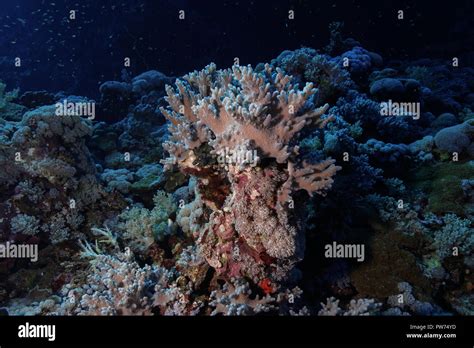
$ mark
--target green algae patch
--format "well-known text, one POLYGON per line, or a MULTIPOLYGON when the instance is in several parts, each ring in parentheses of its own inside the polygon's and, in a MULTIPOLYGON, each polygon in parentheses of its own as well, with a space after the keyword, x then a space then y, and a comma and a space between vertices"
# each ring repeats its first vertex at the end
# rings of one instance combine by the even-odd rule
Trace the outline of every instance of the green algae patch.
POLYGON ((369 256, 366 262, 363 263, 351 271, 351 278, 353 284, 360 296, 380 299, 384 299, 390 296, 398 293, 398 284, 402 282, 409 282, 414 288, 416 298, 424 301, 430 300, 431 294, 431 288, 429 280, 425 277, 418 264, 417 258, 415 254, 422 252, 426 242, 422 235, 408 236, 396 231, 390 226, 371 221, 371 225, 375 232, 369 243, 369 256))
POLYGON ((163 150, 161 146, 157 146, 149 150, 143 159, 144 163, 159 163, 162 158, 163 160, 163 150))
POLYGON ((174 171, 172 172, 167 172, 164 186, 164 190, 167 192, 172 192, 176 190, 178 188, 184 185, 188 180, 188 179, 185 175, 178 171, 174 171))
POLYGON ((158 189, 163 183, 163 176, 161 175, 151 174, 136 182, 131 185, 131 191, 136 192, 150 191, 154 191, 158 189))
POLYGON ((464 163, 452 162, 442 163, 432 166, 425 166, 420 168, 413 172, 412 185, 426 193, 428 197, 428 210, 436 214, 453 213, 460 215, 466 215, 467 211, 470 207, 465 201, 464 194, 461 185, 462 179, 470 179, 474 178, 474 161, 464 163))

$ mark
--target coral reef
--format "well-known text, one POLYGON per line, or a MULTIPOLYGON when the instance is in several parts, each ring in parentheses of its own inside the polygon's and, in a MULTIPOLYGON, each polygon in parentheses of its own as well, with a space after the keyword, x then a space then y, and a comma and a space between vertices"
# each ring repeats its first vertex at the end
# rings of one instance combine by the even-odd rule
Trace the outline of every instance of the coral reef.
MULTIPOLYGON (((124 206, 121 198, 106 192, 96 176, 96 169, 91 155, 85 143, 87 138, 92 132, 90 121, 78 116, 56 116, 54 105, 44 105, 25 113, 21 121, 13 123, 7 128, 1 143, 0 160, 3 169, 0 175, 0 181, 2 185, 0 231, 0 240, 4 242, 9 240, 19 243, 30 243, 38 245, 41 254, 47 250, 53 255, 58 252, 60 261, 66 259, 74 252, 64 245, 77 245, 77 239, 89 235, 92 226, 101 224, 108 214, 119 211, 124 206)), ((0 263, 5 272, 14 274, 29 266, 21 260, 2 259, 0 263)), ((31 284, 23 291, 31 291, 35 284, 31 284)), ((10 291, 11 287, 8 283, 5 287, 10 291)))
POLYGON ((122 81, 101 81, 97 101, 97 119, 56 115, 55 103, 67 100, 78 103, 95 101, 61 92, 8 90, 1 82, 0 88, 0 241, 38 246, 38 261, 2 258, 0 264, 0 312, 15 315, 323 315, 340 316, 379 315, 473 315, 474 203, 473 127, 474 91, 471 67, 453 68, 438 60, 390 61, 342 36, 342 23, 331 24, 330 43, 323 51, 306 47, 284 51, 269 63, 218 70, 214 64, 175 79, 153 69, 133 77, 127 70, 122 81), (420 103, 419 118, 381 114, 381 103, 389 101, 420 103), (324 247, 335 244, 364 246, 363 262, 349 256, 328 258, 324 247))

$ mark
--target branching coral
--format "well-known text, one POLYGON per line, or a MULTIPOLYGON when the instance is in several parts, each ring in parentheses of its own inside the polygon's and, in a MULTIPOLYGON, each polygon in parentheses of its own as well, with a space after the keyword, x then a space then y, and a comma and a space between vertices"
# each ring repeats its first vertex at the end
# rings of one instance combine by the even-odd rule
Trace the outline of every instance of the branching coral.
POLYGON ((250 297, 251 291, 247 282, 239 282, 235 281, 232 283, 228 283, 224 285, 223 289, 218 290, 211 293, 211 301, 210 305, 215 308, 212 314, 215 315, 219 314, 230 315, 245 315, 256 314, 262 312, 267 312, 275 309, 275 307, 272 303, 274 300, 269 294, 261 298, 258 296, 252 300, 250 297))
POLYGON ((296 134, 312 120, 322 128, 329 119, 321 119, 328 106, 298 114, 303 108, 306 102, 316 91, 309 82, 302 91, 291 84, 291 77, 284 75, 278 68, 276 74, 272 72, 271 67, 267 64, 265 74, 255 73, 251 67, 242 67, 234 66, 232 70, 217 71, 215 65, 211 64, 205 70, 186 75, 183 81, 177 80, 177 94, 171 87, 167 87, 167 100, 172 110, 160 109, 171 123, 170 130, 172 134, 171 141, 166 142, 164 146, 171 156, 165 163, 168 167, 173 164, 183 165, 192 158, 191 152, 208 141, 216 153, 225 149, 236 150, 239 145, 258 149, 262 156, 275 158, 278 163, 287 163, 292 151, 298 148, 289 148, 289 143, 296 134))
POLYGON ((320 54, 314 49, 304 47, 293 51, 284 51, 275 59, 271 62, 273 66, 277 66, 283 69, 287 73, 295 77, 305 81, 316 83, 318 87, 317 102, 322 103, 335 98, 344 93, 349 89, 355 87, 351 79, 349 71, 339 62, 324 54, 320 54))
POLYGON ((349 303, 346 310, 340 309, 339 304, 340 300, 331 297, 327 299, 327 304, 321 303, 322 309, 318 313, 318 315, 323 316, 335 316, 339 315, 346 316, 366 316, 371 315, 378 314, 381 303, 377 303, 374 299, 368 299, 364 298, 356 300, 352 299, 349 303))
POLYGON ((273 296, 267 293, 263 296, 255 295, 251 289, 250 284, 244 280, 231 279, 231 281, 227 283, 220 289, 213 291, 210 296, 210 305, 213 309, 211 315, 254 315, 264 313, 281 311, 281 314, 302 315, 306 315, 307 309, 303 308, 299 311, 295 311, 290 307, 295 307, 294 302, 301 296, 302 292, 298 287, 291 290, 288 289, 284 292, 279 293, 273 296))
POLYGON ((64 300, 56 310, 58 314, 63 315, 67 314, 86 315, 151 315, 151 309, 152 301, 148 296, 153 289, 149 289, 149 283, 151 278, 155 277, 157 272, 164 271, 147 266, 141 268, 137 263, 132 261, 126 254, 120 254, 116 256, 104 255, 97 255, 92 264, 90 273, 87 277, 87 283, 80 288, 74 289, 66 286, 62 291, 66 294, 64 300))
POLYGON ((443 313, 440 310, 440 309, 428 302, 423 302, 416 299, 413 293, 413 288, 409 283, 405 282, 398 283, 399 294, 391 296, 387 299, 387 303, 394 308, 407 309, 411 310, 415 315, 439 315, 443 313))
POLYGON ((163 163, 167 171, 176 166, 184 173, 196 176, 198 195, 209 211, 207 226, 194 233, 205 257, 218 274, 233 277, 248 276, 256 282, 268 276, 276 280, 284 278, 297 260, 302 256, 301 236, 291 218, 289 205, 292 201, 291 194, 299 190, 305 190, 310 196, 314 193, 324 194, 331 186, 335 173, 339 169, 331 158, 317 163, 298 162, 298 148, 294 141, 301 130, 310 125, 322 128, 331 118, 322 118, 329 105, 314 109, 310 100, 317 91, 310 82, 301 90, 293 84, 291 76, 284 75, 280 69, 273 70, 270 65, 266 65, 264 71, 257 73, 250 67, 235 66, 226 70, 217 70, 215 65, 211 64, 201 71, 191 73, 176 82, 176 90, 167 85, 167 98, 170 108, 160 110, 171 123, 169 127, 172 136, 163 145, 170 155, 163 163), (234 154, 244 154, 245 160, 234 154))
POLYGON ((427 233, 427 230, 418 218, 416 210, 412 209, 409 203, 403 202, 403 200, 397 200, 390 196, 383 196, 376 194, 370 194, 365 197, 365 202, 377 209, 379 218, 385 223, 393 224, 394 230, 409 235, 413 235, 417 233, 427 233))
POLYGON ((435 244, 439 256, 442 259, 452 255, 455 247, 458 249, 458 253, 466 257, 472 253, 474 249, 474 228, 471 227, 472 222, 467 219, 462 219, 454 214, 446 214, 444 217, 445 226, 434 235, 435 244))
POLYGON ((177 315, 181 316, 188 315, 197 315, 203 305, 201 301, 191 299, 191 289, 187 287, 182 288, 178 286, 176 282, 170 282, 171 272, 165 270, 159 279, 155 288, 155 293, 153 299, 153 305, 158 309, 160 314, 168 316, 173 315, 177 315))
POLYGON ((11 229, 13 233, 20 233, 28 235, 33 235, 37 233, 39 229, 39 221, 35 217, 24 214, 19 214, 12 218, 11 223, 11 229))

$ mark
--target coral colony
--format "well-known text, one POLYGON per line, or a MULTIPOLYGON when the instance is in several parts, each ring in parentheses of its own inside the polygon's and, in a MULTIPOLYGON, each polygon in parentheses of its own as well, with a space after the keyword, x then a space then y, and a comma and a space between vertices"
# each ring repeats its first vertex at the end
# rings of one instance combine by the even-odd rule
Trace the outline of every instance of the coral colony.
MULTIPOLYGON (((98 101, 61 92, 10 90, 0 83, 0 310, 7 315, 443 315, 474 315, 474 217, 474 70, 456 61, 424 60, 387 63, 379 54, 366 50, 355 39, 342 39, 338 25, 331 25, 331 43, 322 49, 304 48, 284 52, 265 64, 218 67, 214 63, 180 77, 169 77, 156 70, 100 84, 98 101)), ((36 333, 25 326, 24 335, 36 333)))
POLYGON ((317 91, 310 82, 300 91, 291 82, 291 77, 266 65, 261 73, 254 72, 252 68, 235 66, 231 69, 218 71, 213 63, 202 71, 184 76, 184 81, 177 80, 177 94, 169 86, 166 99, 170 105, 171 111, 161 110, 170 123, 171 138, 162 145, 171 156, 162 161, 167 171, 176 165, 184 173, 196 178, 195 199, 191 204, 205 207, 209 212, 193 218, 204 222, 189 228, 203 257, 216 273, 231 279, 249 278, 257 284, 263 280, 278 281, 286 278, 304 252, 304 241, 289 208, 293 191, 304 190, 310 195, 314 193, 323 193, 330 188, 338 168, 330 158, 314 164, 298 163, 298 146, 291 144, 292 139, 304 128, 312 124, 316 127, 323 127, 331 118, 321 119, 328 105, 316 109, 305 106, 308 99, 317 91), (225 168, 219 167, 212 156, 226 149, 233 151, 258 151, 260 160, 257 167, 246 166, 244 162, 240 164, 227 164, 225 168))

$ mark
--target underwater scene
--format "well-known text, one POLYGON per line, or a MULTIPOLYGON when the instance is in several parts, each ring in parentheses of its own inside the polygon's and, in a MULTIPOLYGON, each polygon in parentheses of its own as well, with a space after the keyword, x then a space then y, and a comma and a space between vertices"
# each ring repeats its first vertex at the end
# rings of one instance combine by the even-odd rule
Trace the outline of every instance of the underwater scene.
POLYGON ((6 316, 254 316, 473 316, 474 310, 474 2, 438 3, 426 1, 328 1, 50 0, 3 0, 0 10, 0 314, 6 316))

